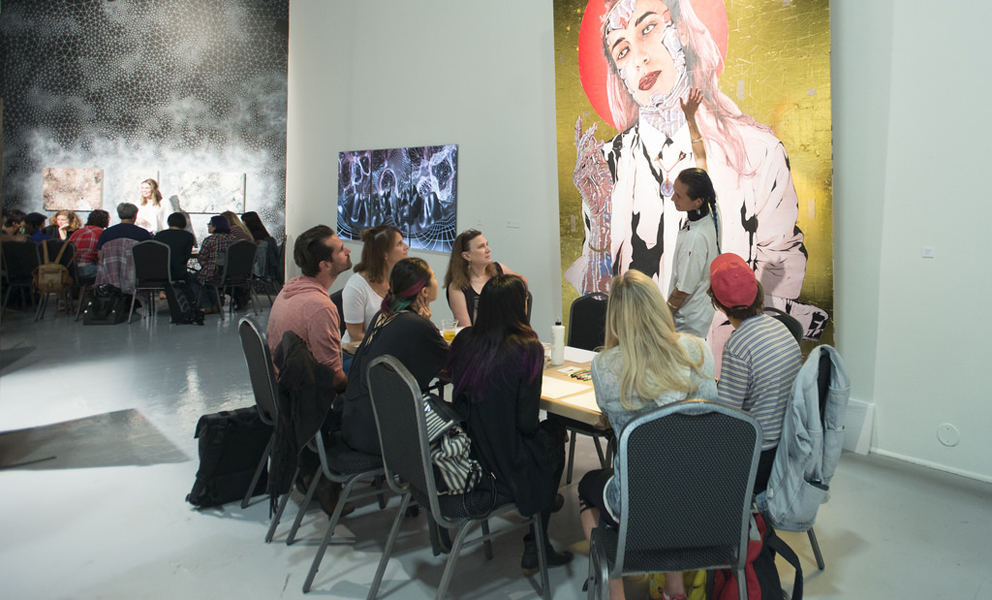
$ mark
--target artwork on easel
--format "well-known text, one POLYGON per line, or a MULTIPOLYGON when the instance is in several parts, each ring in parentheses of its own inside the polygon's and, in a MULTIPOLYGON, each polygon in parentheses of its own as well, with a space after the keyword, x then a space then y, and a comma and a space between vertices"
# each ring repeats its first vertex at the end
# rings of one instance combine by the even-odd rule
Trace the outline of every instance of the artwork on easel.
POLYGON ((189 213, 202 213, 217 214, 229 210, 239 214, 245 211, 246 174, 229 172, 189 172, 167 175, 170 181, 168 198, 176 191, 183 210, 189 213))
POLYGON ((103 187, 104 177, 102 169, 48 168, 43 168, 43 201, 44 209, 55 211, 64 209, 84 212, 102 208, 103 204, 103 187))
POLYGON ((362 230, 382 224, 393 225, 399 229, 411 248, 449 253, 456 234, 457 190, 457 145, 434 146, 340 152, 339 156, 338 182, 337 231, 341 239, 360 240, 362 230))

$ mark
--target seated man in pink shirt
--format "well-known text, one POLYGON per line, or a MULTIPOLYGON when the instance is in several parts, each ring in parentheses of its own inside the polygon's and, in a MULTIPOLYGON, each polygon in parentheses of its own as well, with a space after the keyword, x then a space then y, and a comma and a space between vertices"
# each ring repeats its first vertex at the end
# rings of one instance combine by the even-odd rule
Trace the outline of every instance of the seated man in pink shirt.
POLYGON ((304 275, 292 279, 283 286, 272 306, 267 329, 267 338, 270 351, 274 354, 286 331, 291 331, 299 336, 318 362, 335 369, 334 386, 339 393, 347 387, 347 375, 343 372, 341 363, 339 317, 336 307, 329 295, 329 290, 338 275, 351 268, 350 251, 330 228, 324 225, 318 225, 301 234, 296 241, 294 249, 294 261, 301 269, 304 275))
MULTIPOLYGON (((296 334, 312 355, 314 361, 333 370, 333 393, 346 390, 348 380, 341 363, 339 314, 329 295, 329 290, 338 275, 352 267, 349 250, 328 226, 318 225, 302 233, 295 242, 294 260, 304 274, 285 283, 272 306, 267 329, 267 342, 275 362, 291 370, 276 351, 288 331, 296 334)), ((288 441, 289 436, 309 435, 319 427, 328 435, 340 428, 340 408, 331 408, 321 424, 312 420, 304 424, 296 423, 280 431, 281 421, 277 423, 276 442, 273 448, 273 468, 270 472, 270 490, 281 487, 279 482, 290 472, 282 468, 288 459, 298 466, 304 487, 309 487, 312 478, 319 473, 320 466, 315 453, 301 450, 306 440, 296 439, 294 444, 288 441)), ((290 413, 303 420, 320 406, 332 399, 326 398, 327 390, 318 387, 301 392, 305 397, 290 413)), ((333 514, 342 487, 322 477, 316 491, 316 496, 325 513, 333 514)), ((343 509, 342 516, 355 508, 349 502, 343 509)), ((280 404, 286 400, 280 391, 280 404)))

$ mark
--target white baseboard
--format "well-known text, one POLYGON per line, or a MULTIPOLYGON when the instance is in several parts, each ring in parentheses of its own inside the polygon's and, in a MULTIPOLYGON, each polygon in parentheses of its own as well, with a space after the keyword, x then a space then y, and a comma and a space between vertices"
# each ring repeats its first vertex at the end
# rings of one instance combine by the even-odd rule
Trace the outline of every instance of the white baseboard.
POLYGON ((877 448, 871 451, 877 455, 895 459, 945 472, 983 482, 988 483, 992 483, 992 476, 955 468, 935 462, 877 448))
POLYGON ((874 404, 850 399, 845 414, 845 433, 844 450, 852 451, 860 454, 867 455, 871 448, 871 442, 874 425, 874 404))

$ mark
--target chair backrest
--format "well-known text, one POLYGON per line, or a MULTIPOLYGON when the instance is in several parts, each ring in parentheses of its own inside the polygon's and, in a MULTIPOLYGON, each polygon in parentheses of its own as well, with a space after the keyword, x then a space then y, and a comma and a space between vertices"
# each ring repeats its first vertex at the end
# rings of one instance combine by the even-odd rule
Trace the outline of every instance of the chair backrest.
POLYGON ((799 321, 787 313, 779 309, 772 307, 766 307, 763 312, 767 315, 779 321, 784 324, 795 338, 798 343, 802 342, 803 335, 804 331, 803 327, 799 321))
POLYGON ((10 283, 28 284, 32 281, 33 271, 39 264, 39 258, 38 244, 31 241, 20 242, 12 241, 6 241, 1 243, 5 274, 10 283))
POLYGON ((606 307, 608 299, 607 295, 599 292, 594 292, 575 299, 570 307, 567 345, 592 351, 604 345, 605 341, 606 307))
MULTIPOLYGON (((37 250, 40 264, 44 263, 44 256, 43 245, 47 246, 49 259, 52 263, 57 258, 65 241, 58 239, 50 239, 38 244, 37 250)), ((69 268, 70 272, 74 271, 76 248, 74 244, 70 242, 65 246, 65 250, 57 262, 69 268)))
POLYGON ((231 244, 227 250, 223 278, 223 285, 241 285, 248 284, 251 278, 257 247, 255 243, 249 240, 240 240, 231 244))
MULTIPOLYGON (((338 290, 330 295, 330 297, 337 309, 339 320, 339 324, 340 334, 343 336, 346 331, 346 325, 343 312, 343 290, 338 290)), ((360 340, 352 340, 355 341, 362 341, 360 340)))
POLYGON ((265 279, 267 276, 268 265, 267 264, 269 241, 267 240, 264 240, 256 242, 256 255, 253 267, 253 277, 260 279, 265 279))
POLYGON ((133 293, 135 289, 133 258, 131 250, 139 241, 131 238, 118 238, 107 242, 102 246, 96 281, 96 285, 107 284, 114 285, 126 293, 133 293))
POLYGON ((431 515, 441 515, 429 452, 426 424, 422 394, 415 378, 396 358, 390 355, 383 355, 372 360, 367 369, 366 376, 382 450, 382 456, 388 481, 396 477, 429 499, 431 515))
POLYGON ((171 248, 162 242, 153 240, 147 240, 135 244, 131 249, 135 272, 136 287, 160 287, 171 282, 171 248))
POLYGON ((721 566, 743 569, 746 556, 751 500, 762 440, 761 426, 750 414, 711 402, 691 400, 665 406, 635 418, 621 432, 618 448, 618 472, 621 496, 621 514, 615 573, 674 571, 721 566), (656 558, 663 553, 670 553, 665 563, 659 565, 656 558))
POLYGON ((239 323, 239 334, 260 419, 268 425, 274 425, 277 419, 278 413, 276 398, 276 383, 273 365, 265 334, 261 330, 256 322, 251 317, 243 317, 239 323))

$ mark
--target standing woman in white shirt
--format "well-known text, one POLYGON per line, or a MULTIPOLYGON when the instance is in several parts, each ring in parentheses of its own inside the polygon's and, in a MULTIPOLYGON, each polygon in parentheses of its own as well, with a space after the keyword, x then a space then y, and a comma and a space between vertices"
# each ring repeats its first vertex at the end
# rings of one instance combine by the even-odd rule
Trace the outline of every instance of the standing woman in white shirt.
POLYGON ((363 340, 365 332, 375 315, 379 310, 388 290, 390 272, 396 263, 407 257, 409 247, 404 241, 400 230, 391 225, 380 225, 362 231, 361 237, 363 242, 361 261, 354 267, 354 275, 349 278, 342 292, 343 309, 346 332, 342 340, 342 344, 363 340))
POLYGON ((675 180, 672 199, 677 210, 686 214, 677 236, 667 305, 673 314, 676 331, 705 338, 710 328, 715 310, 707 294, 710 283, 709 270, 710 264, 720 253, 720 220, 713 184, 705 170, 697 167, 683 170, 675 180))
POLYGON ((138 213, 135 224, 153 233, 168 229, 167 220, 172 211, 171 205, 163 204, 163 196, 159 189, 158 183, 153 179, 146 179, 141 184, 141 199, 138 204, 138 213))

